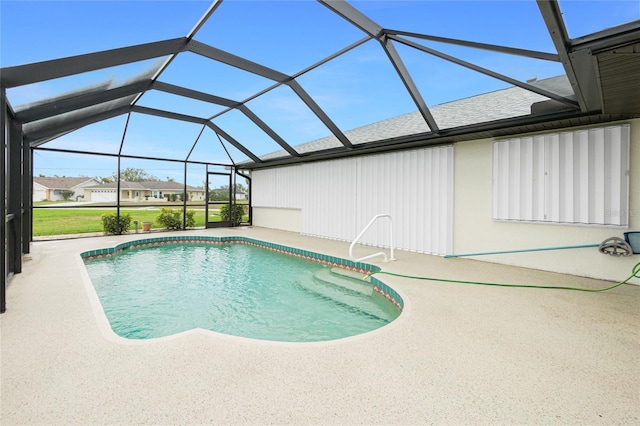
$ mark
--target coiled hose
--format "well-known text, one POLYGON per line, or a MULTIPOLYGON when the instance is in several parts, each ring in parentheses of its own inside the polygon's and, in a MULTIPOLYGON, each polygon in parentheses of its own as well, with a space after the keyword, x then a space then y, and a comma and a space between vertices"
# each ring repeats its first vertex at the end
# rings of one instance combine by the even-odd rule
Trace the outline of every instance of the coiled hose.
POLYGON ((559 286, 528 285, 524 284, 502 283, 495 283, 447 279, 407 275, 383 271, 371 272, 364 276, 362 280, 366 280, 374 274, 382 274, 412 279, 434 281, 453 283, 505 287, 527 288, 546 289, 569 290, 587 292, 602 292, 616 288, 626 283, 631 279, 635 277, 640 279, 640 261, 632 267, 632 273, 626 279, 606 288, 595 289, 575 287, 559 286))

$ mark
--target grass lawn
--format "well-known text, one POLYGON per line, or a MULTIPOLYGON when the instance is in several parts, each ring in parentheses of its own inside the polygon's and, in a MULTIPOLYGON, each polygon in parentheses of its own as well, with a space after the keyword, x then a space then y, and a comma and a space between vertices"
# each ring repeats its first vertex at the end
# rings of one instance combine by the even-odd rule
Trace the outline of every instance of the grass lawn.
MULTIPOLYGON (((42 208, 33 210, 33 236, 40 236, 89 233, 99 232, 103 231, 101 216, 105 213, 115 213, 117 209, 111 208, 107 209, 57 208, 42 208)), ((141 222, 152 222, 152 228, 160 228, 161 226, 156 222, 156 218, 160 215, 161 210, 137 209, 121 209, 119 213, 124 214, 129 213, 132 219, 130 231, 135 229, 133 221, 138 221, 140 230, 142 229, 141 222)), ((194 218, 196 227, 203 227, 205 224, 205 214, 204 210, 195 210, 194 218)), ((219 221, 220 217, 214 214, 210 216, 210 220, 215 221, 219 221)), ((210 213, 217 213, 217 211, 210 211, 210 213)))

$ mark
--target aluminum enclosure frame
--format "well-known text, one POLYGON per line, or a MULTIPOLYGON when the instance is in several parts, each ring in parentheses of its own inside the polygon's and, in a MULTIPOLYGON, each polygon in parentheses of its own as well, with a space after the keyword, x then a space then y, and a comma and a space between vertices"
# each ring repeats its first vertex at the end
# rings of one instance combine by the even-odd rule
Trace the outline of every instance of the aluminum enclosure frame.
MULTIPOLYGON (((24 124, 46 119, 50 117, 131 96, 136 96, 133 101, 110 111, 67 120, 62 124, 52 124, 34 133, 25 130, 25 138, 35 146, 92 123, 130 112, 151 112, 136 106, 138 100, 151 89, 226 106, 229 110, 236 109, 247 117, 286 151, 291 157, 302 157, 297 151, 245 105, 246 101, 235 101, 161 82, 157 79, 180 52, 191 52, 277 82, 274 87, 287 84, 292 90, 347 150, 353 149, 353 144, 299 84, 296 80, 303 72, 290 76, 200 42, 194 39, 197 32, 213 14, 223 1, 215 1, 186 37, 139 45, 37 63, 2 69, 1 85, 8 88, 128 63, 170 55, 152 78, 115 88, 94 91, 65 99, 56 99, 17 113, 17 119, 24 124)), ((431 135, 438 135, 441 131, 392 43, 397 42, 439 57, 576 108, 576 113, 599 113, 603 110, 601 98, 594 102, 599 87, 593 77, 594 73, 584 66, 585 55, 590 57, 590 51, 598 47, 598 39, 589 40, 589 50, 571 48, 573 41, 569 39, 556 1, 539 0, 537 3, 559 53, 539 52, 434 36, 385 29, 344 1, 331 1, 319 0, 320 3, 355 26, 380 43, 428 127, 431 135), (408 36, 446 43, 553 61, 562 61, 576 94, 576 100, 570 99, 482 68, 410 41, 400 36, 408 36), (583 70, 580 76, 576 75, 575 69, 583 70)), ((249 155, 240 140, 228 141, 250 158, 255 165, 263 163, 256 154, 249 155)), ((156 115, 200 123, 196 118, 157 110, 156 115)), ((638 25, 633 23, 624 29, 637 39, 638 25)), ((332 55, 319 63, 325 63, 337 56, 332 55)), ((609 30, 608 37, 615 35, 615 31, 609 30)), ((217 126, 208 126, 214 130, 221 129, 217 126)), ((303 156, 314 156, 313 152, 303 156)))

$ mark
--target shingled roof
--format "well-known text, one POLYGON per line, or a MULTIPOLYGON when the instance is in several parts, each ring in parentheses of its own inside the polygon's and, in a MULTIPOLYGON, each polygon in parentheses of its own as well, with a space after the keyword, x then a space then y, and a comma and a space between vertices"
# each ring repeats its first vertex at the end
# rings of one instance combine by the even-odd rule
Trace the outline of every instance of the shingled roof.
POLYGON ((71 189, 81 184, 95 179, 87 177, 34 177, 33 179, 34 183, 36 183, 50 189, 60 189, 58 190, 67 189, 71 189))
MULTIPOLYGON (((150 190, 170 190, 168 191, 184 190, 185 186, 183 183, 166 181, 142 181, 140 182, 120 181, 120 189, 150 190)), ((119 183, 115 182, 108 183, 86 187, 88 189, 117 189, 119 183)), ((187 185, 185 189, 192 191, 203 190, 205 189, 187 185)))
MULTIPOLYGON (((516 86, 437 105, 431 108, 431 112, 443 129, 458 127, 483 122, 488 122, 508 118, 531 115, 535 104, 550 101, 545 97, 527 90, 516 86)), ((347 131, 344 133, 354 145, 380 140, 388 139, 402 135, 409 135, 422 133, 430 131, 420 113, 416 111, 347 131)), ((574 96, 568 78, 563 75, 531 82, 532 85, 569 97, 574 96)), ((340 147, 341 143, 334 136, 330 136, 294 146, 300 154, 340 147)), ((266 160, 281 157, 287 155, 286 151, 282 150, 264 155, 261 159, 266 160)))

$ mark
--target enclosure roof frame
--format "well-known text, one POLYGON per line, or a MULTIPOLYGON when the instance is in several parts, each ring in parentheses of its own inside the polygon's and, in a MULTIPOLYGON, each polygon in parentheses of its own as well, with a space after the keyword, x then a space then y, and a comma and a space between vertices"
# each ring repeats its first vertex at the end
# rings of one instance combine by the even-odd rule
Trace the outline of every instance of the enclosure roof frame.
MULTIPOLYGON (((606 122, 612 120, 640 117, 640 101, 632 97, 640 88, 640 75, 625 75, 625 64, 636 64, 640 48, 640 19, 575 39, 569 37, 557 0, 535 0, 557 52, 544 52, 385 28, 344 0, 318 0, 319 3, 365 34, 363 38, 294 74, 290 75, 196 40, 197 33, 218 9, 224 0, 215 0, 186 36, 0 69, 0 85, 2 90, 156 58, 167 58, 155 71, 152 77, 143 77, 115 87, 107 84, 51 99, 46 99, 14 112, 16 121, 23 126, 24 138, 33 147, 38 147, 58 137, 88 125, 124 114, 146 114, 202 125, 223 138, 251 160, 245 163, 247 169, 314 160, 389 150, 403 149, 416 145, 418 139, 424 145, 464 139, 481 135, 490 137, 511 132, 546 130, 562 120, 565 124, 606 122), (425 123, 429 131, 390 139, 386 138, 356 145, 347 132, 340 128, 298 81, 303 74, 365 43, 370 39, 378 42, 425 123), (439 124, 395 47, 396 42, 547 98, 562 106, 543 116, 531 115, 444 129, 439 124), (217 94, 199 91, 158 80, 175 58, 186 51, 272 81, 273 85, 243 100, 228 99, 217 94), (247 106, 248 102, 274 89, 285 85, 326 128, 339 145, 303 153, 269 126, 262 118, 247 106), (407 38, 420 39, 549 61, 561 62, 575 96, 561 95, 527 82, 517 80, 415 42, 407 38), (212 120, 233 110, 238 111, 284 150, 285 157, 262 158, 212 120), (221 106, 227 109, 208 117, 201 117, 137 105, 144 94, 154 90, 221 106), (614 85, 617 78, 623 78, 629 94, 614 85), (615 58, 615 67, 605 60, 615 58), (621 56, 623 50, 634 55, 621 56)), ((8 98, 5 105, 11 108, 8 98)))

